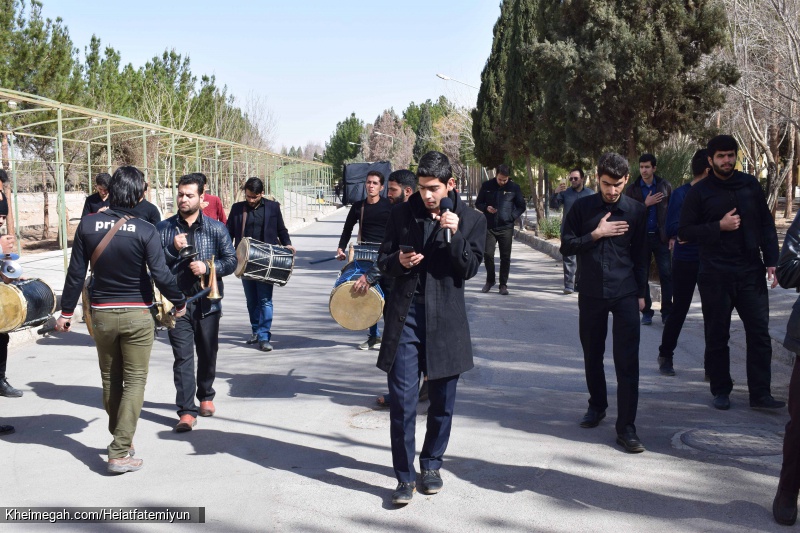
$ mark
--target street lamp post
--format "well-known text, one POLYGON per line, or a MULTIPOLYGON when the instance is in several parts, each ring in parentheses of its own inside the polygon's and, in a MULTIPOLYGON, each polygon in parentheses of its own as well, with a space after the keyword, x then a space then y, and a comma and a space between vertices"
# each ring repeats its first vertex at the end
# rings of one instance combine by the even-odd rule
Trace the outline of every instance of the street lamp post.
POLYGON ((475 86, 459 80, 455 79, 443 74, 437 73, 436 76, 443 80, 448 81, 453 81, 467 86, 477 90, 481 90, 479 89, 480 88, 475 86))

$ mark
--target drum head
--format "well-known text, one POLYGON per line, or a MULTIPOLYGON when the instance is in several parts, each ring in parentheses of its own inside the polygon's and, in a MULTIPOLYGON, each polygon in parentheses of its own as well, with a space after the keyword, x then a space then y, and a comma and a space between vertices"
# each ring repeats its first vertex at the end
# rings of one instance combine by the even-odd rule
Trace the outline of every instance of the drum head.
POLYGON ((236 269, 234 273, 237 278, 241 278, 246 268, 249 258, 250 238, 245 237, 240 242, 236 249, 237 263, 236 269))
POLYGON ((27 303, 21 291, 11 284, 0 283, 0 332, 5 333, 15 330, 25 322, 27 311, 27 303))
POLYGON ((367 329, 378 321, 383 309, 384 299, 374 287, 370 287, 366 294, 357 294, 352 291, 355 281, 347 281, 335 287, 331 293, 329 304, 329 308, 331 315, 338 324, 347 329, 356 331, 367 329))

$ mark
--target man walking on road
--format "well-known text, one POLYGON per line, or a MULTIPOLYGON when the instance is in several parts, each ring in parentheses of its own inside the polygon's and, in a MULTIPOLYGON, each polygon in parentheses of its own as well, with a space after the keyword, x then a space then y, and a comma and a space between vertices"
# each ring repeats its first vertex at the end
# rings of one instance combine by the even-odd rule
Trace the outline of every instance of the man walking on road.
MULTIPOLYGON (((669 198, 672 193, 671 184, 655 174, 657 160, 653 154, 645 153, 639 159, 640 177, 627 188, 625 194, 643 204, 647 207, 647 241, 648 257, 645 267, 645 279, 649 280, 650 260, 651 256, 655 257, 661 286, 661 309, 662 323, 665 323, 672 307, 672 284, 669 242, 666 231, 666 221, 669 198)), ((654 312, 652 308, 652 302, 648 285, 645 295, 645 306, 642 312, 641 325, 651 325, 654 312)))
POLYGON ((458 377, 474 366, 464 295, 465 281, 476 275, 480 265, 486 236, 484 219, 460 200, 454 190, 455 185, 449 160, 443 153, 433 151, 420 158, 418 170, 419 192, 392 210, 379 256, 379 267, 384 274, 394 279, 394 285, 385 308, 386 328, 377 366, 386 372, 390 394, 390 429, 393 466, 398 484, 392 496, 393 504, 408 504, 416 491, 415 452, 415 429, 421 368, 429 376, 429 404, 426 433, 419 460, 422 471, 422 492, 429 495, 439 492, 443 485, 440 472, 451 431, 458 377))
POLYGON ((720 135, 710 140, 707 147, 712 173, 687 193, 681 213, 678 236, 680 240, 699 243, 700 252, 700 271, 698 280, 704 320, 706 348, 706 367, 715 409, 730 409, 730 395, 733 385, 730 373, 730 351, 729 347, 731 312, 736 309, 746 331, 746 362, 750 407, 760 409, 775 409, 784 407, 786 403, 774 399, 771 394, 771 365, 772 349, 769 331, 769 300, 764 274, 774 289, 777 284, 775 273, 779 253, 776 229, 761 186, 754 176, 735 170, 739 144, 732 136, 720 135))
MULTIPOLYGON (((344 261, 347 257, 346 249, 356 223, 359 224, 357 243, 382 243, 384 232, 392 207, 392 201, 379 195, 384 187, 384 175, 378 171, 370 171, 367 176, 365 185, 366 193, 366 199, 354 202, 347 216, 337 249, 337 259, 344 261)), ((362 350, 380 349, 381 339, 379 328, 377 322, 369 328, 367 341, 357 347, 362 350)))
POLYGON ((511 180, 509 166, 502 164, 496 168, 496 177, 483 183, 477 197, 475 206, 478 210, 483 211, 487 222, 487 229, 484 259, 487 276, 482 292, 487 293, 495 284, 495 268, 494 259, 495 247, 499 245, 500 257, 499 292, 503 295, 508 295, 507 285, 510 269, 510 261, 513 238, 513 229, 514 221, 525 212, 526 205, 519 186, 511 180))
POLYGON ((579 199, 570 210, 563 228, 561 255, 575 255, 584 280, 579 293, 579 332, 584 355, 587 385, 590 393, 589 407, 580 424, 584 428, 595 428, 605 416, 608 404, 603 358, 605 350, 609 311, 613 317, 613 356, 617 379, 617 440, 629 453, 639 453, 645 450, 636 433, 635 423, 638 401, 640 324, 639 311, 644 307, 646 246, 646 207, 621 193, 629 178, 628 162, 621 155, 607 152, 600 157, 597 170, 599 194, 579 199))
MULTIPOLYGON (((561 183, 551 198, 550 205, 553 210, 563 206, 561 229, 563 234, 564 223, 570 210, 577 199, 594 194, 594 190, 585 187, 585 176, 584 171, 580 168, 575 168, 570 171, 568 178, 570 183, 568 188, 566 183, 561 183)), ((577 271, 577 265, 575 255, 571 256, 563 256, 564 286, 564 294, 570 294, 576 291, 577 271)))
POLYGON ((673 307, 666 321, 662 335, 662 342, 659 348, 658 364, 660 373, 667 376, 674 376, 673 356, 681 330, 693 299, 699 271, 699 250, 696 243, 687 243, 679 241, 677 236, 681 209, 686 195, 690 189, 707 176, 710 170, 707 152, 705 149, 696 151, 691 162, 693 180, 675 190, 670 198, 666 225, 670 248, 673 252, 672 263, 673 307))

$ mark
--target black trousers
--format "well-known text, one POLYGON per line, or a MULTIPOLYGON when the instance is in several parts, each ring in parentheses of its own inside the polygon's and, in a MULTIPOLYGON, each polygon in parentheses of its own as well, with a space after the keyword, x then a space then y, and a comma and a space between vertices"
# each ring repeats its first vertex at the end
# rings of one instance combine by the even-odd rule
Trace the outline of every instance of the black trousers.
POLYGON ((188 305, 187 313, 176 321, 176 326, 168 332, 174 356, 173 372, 176 389, 176 401, 178 415, 189 414, 198 417, 198 407, 194 402, 195 395, 199 401, 212 401, 215 395, 213 384, 215 378, 218 343, 220 313, 215 313, 202 318, 201 307, 196 301, 188 305), (197 353, 197 368, 195 380, 195 346, 197 353))
POLYGON ((669 360, 672 360, 682 328, 691 305, 697 283, 699 270, 699 261, 672 260, 673 306, 667 318, 662 335, 662 342, 659 348, 659 356, 669 360))
POLYGON ((507 285, 510 269, 510 261, 513 238, 513 225, 506 228, 491 229, 487 230, 485 246, 484 262, 487 274, 486 282, 495 283, 495 270, 494 257, 496 245, 499 246, 500 256, 500 262, 499 285, 507 285))
POLYGON ((784 490, 795 491, 800 490, 800 362, 796 356, 793 372, 790 380, 788 406, 790 421, 786 424, 783 448, 783 464, 781 469, 779 486, 784 490))
POLYGON ((10 338, 8 333, 0 333, 0 381, 6 377, 6 373, 8 353, 8 347, 10 338))
MULTIPOLYGON (((420 375, 426 368, 425 352, 426 346, 425 304, 412 303, 406 318, 393 365, 387 376, 390 398, 390 431, 393 466, 397 480, 401 482, 411 482, 417 480, 414 465, 415 451, 415 433, 420 375)), ((443 457, 449 441, 453 418, 457 384, 459 375, 428 381, 429 405, 425 438, 420 455, 420 468, 426 470, 439 470, 443 463, 443 457)))
POLYGON ((772 347, 768 328, 769 320, 769 303, 764 270, 748 272, 700 274, 698 281, 701 297, 704 320, 706 348, 706 371, 709 376, 711 393, 715 396, 719 394, 730 394, 733 386, 730 374, 730 352, 729 348, 731 313, 735 307, 744 326, 746 337, 746 368, 750 400, 756 400, 770 393, 772 347))
POLYGON ((589 409, 601 413, 608 407, 606 382, 603 362, 608 328, 608 314, 612 314, 613 356, 617 381, 617 399, 618 415, 616 423, 617 433, 621 433, 629 426, 635 430, 635 421, 638 404, 640 317, 636 294, 613 299, 594 298, 579 293, 579 330, 584 356, 587 386, 590 394, 589 409))

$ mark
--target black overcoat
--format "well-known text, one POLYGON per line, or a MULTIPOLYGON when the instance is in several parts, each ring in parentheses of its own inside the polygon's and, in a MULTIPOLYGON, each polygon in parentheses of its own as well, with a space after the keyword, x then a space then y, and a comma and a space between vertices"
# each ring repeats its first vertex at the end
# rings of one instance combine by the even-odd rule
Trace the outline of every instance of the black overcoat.
POLYGON ((385 324, 377 367, 387 372, 392 368, 402 331, 420 273, 426 271, 425 292, 427 342, 425 347, 428 379, 437 379, 457 375, 473 368, 472 348, 464 298, 465 281, 475 276, 482 261, 486 235, 486 220, 482 214, 461 202, 455 193, 451 191, 450 196, 454 203, 454 211, 459 217, 458 231, 453 234, 449 246, 445 241, 444 231, 438 227, 429 241, 425 246, 422 224, 423 220, 431 216, 425 207, 419 193, 413 194, 408 201, 393 208, 386 229, 385 238, 380 249, 378 264, 383 274, 394 279, 394 285, 384 309, 385 324), (399 248, 400 244, 413 246, 414 250, 424 255, 423 262, 411 269, 404 268, 399 262, 399 248))

